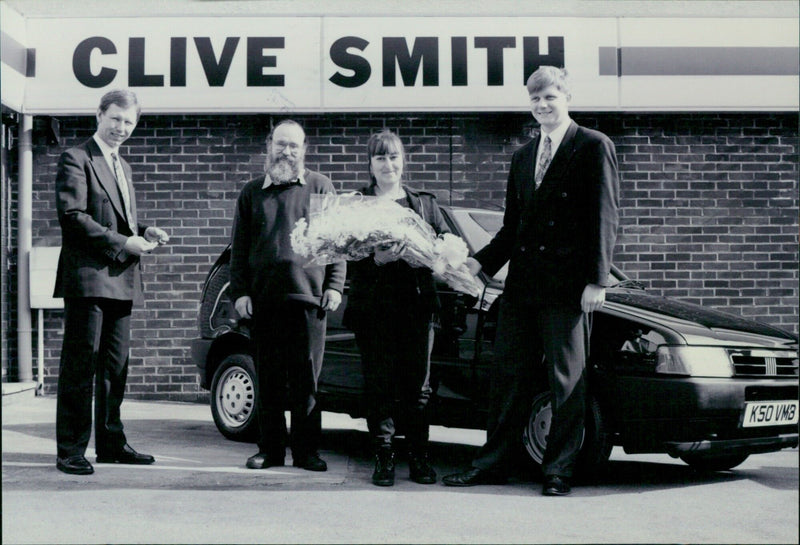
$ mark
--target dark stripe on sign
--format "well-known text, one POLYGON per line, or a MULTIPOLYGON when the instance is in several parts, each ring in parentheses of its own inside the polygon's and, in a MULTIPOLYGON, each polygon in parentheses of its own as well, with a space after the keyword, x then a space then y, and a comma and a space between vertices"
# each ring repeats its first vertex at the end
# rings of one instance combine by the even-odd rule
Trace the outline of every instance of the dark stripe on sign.
POLYGON ((0 60, 14 70, 27 77, 35 77, 35 49, 28 49, 9 35, 0 31, 0 60))
POLYGON ((800 74, 800 48, 791 47, 599 47, 599 75, 640 76, 791 76, 800 74))

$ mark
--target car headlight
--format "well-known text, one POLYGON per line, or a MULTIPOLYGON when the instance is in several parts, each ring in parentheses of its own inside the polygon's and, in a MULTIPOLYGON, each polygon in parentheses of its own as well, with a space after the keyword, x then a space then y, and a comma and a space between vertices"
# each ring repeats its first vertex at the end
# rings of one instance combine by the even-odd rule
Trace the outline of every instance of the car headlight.
POLYGON ((655 369, 656 373, 692 376, 715 377, 733 377, 733 367, 728 354, 724 348, 714 347, 682 346, 660 346, 657 351, 657 359, 655 369))

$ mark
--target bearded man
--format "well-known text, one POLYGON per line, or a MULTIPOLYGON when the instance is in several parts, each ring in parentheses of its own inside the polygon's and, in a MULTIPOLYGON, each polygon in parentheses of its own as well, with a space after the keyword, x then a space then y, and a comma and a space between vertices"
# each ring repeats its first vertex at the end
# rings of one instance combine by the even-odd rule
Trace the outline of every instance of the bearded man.
POLYGON ((328 465, 319 456, 318 448, 321 432, 321 413, 316 401, 317 382, 321 371, 326 325, 326 311, 335 311, 340 304, 346 271, 344 262, 323 266, 305 266, 305 261, 291 250, 290 235, 296 222, 302 218, 308 218, 311 194, 335 193, 330 178, 305 168, 306 134, 296 121, 285 120, 276 125, 267 139, 266 174, 248 182, 238 197, 232 233, 230 295, 241 318, 252 319, 251 331, 257 379, 257 415, 259 427, 258 452, 247 460, 246 466, 254 470, 283 465, 287 441, 291 447, 293 466, 312 471, 325 471, 328 465), (291 434, 287 432, 284 411, 288 406, 291 416, 291 434))

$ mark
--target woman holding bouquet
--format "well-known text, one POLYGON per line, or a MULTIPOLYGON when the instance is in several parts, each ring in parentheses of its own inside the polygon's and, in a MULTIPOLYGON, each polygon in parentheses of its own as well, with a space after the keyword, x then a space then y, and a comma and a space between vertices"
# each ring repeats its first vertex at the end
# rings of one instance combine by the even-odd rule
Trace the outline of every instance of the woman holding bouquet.
MULTIPOLYGON (((436 483, 436 474, 428 460, 428 427, 427 405, 431 392, 429 381, 434 318, 438 308, 438 303, 432 271, 423 267, 416 268, 403 261, 404 243, 400 241, 390 246, 379 248, 369 257, 353 262, 348 268, 350 279, 349 299, 344 318, 347 325, 354 331, 361 355, 368 412, 368 427, 375 449, 376 461, 372 481, 378 486, 392 486, 395 478, 393 440, 397 422, 402 426, 409 449, 409 472, 411 480, 421 484, 436 483)), ((371 136, 368 143, 370 185, 361 190, 363 194, 392 200, 412 210, 429 223, 437 234, 450 232, 432 194, 410 190, 402 182, 405 160, 403 144, 395 133, 387 130, 371 136)))

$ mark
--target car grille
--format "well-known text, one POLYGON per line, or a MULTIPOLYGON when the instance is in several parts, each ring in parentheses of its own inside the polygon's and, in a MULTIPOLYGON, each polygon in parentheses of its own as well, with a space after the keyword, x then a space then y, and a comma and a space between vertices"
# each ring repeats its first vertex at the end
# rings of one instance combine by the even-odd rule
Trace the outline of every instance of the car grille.
POLYGON ((784 377, 798 377, 798 357, 796 352, 786 352, 763 350, 728 350, 734 367, 735 376, 784 377))

